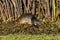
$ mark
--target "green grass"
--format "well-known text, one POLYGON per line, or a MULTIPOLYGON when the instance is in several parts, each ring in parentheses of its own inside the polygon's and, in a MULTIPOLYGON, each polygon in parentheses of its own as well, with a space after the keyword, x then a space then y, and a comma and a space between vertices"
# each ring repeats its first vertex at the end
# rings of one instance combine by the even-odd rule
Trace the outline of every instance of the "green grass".
POLYGON ((21 34, 11 34, 3 36, 0 36, 0 40, 60 40, 60 34, 48 34, 50 35, 46 34, 33 34, 35 35, 29 34, 25 34, 19 33, 21 34))
MULTIPOLYGON (((30 34, 26 33, 28 34, 18 33, 13 34, 3 35, 0 35, 0 40, 60 40, 60 34, 56 33, 58 34, 30 34)), ((56 22, 56 23, 60 28, 60 22, 56 22)))

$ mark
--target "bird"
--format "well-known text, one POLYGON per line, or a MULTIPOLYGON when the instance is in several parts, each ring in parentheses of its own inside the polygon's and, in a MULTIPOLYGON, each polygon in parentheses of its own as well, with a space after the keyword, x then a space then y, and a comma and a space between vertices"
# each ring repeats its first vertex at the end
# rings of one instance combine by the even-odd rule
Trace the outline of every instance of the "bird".
POLYGON ((37 26, 40 26, 40 23, 39 20, 35 17, 35 15, 32 15, 33 14, 27 13, 27 14, 24 14, 20 16, 16 21, 18 21, 20 24, 29 24, 29 25, 32 25, 37 27, 37 26), (18 21, 19 20, 19 21, 18 21))

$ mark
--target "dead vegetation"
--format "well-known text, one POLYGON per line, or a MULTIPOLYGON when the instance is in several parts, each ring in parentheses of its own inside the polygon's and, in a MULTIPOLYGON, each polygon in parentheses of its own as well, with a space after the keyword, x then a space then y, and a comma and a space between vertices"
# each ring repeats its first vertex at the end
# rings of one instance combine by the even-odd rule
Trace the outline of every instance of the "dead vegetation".
MULTIPOLYGON (((60 21, 60 8, 59 4, 60 6, 60 1, 58 0, 0 0, 0 32, 3 33, 7 31, 9 33, 14 33, 19 31, 23 32, 36 33, 53 33, 53 32, 57 33, 58 31, 58 25, 55 24, 55 22, 60 21), (25 23, 24 25, 20 25, 19 23, 21 19, 20 20, 21 15, 28 14, 28 13, 32 13, 30 14, 35 16, 33 17, 36 17, 39 21, 41 25, 37 27, 38 26, 35 27, 34 25, 30 25, 27 23, 28 24, 25 23), (18 21, 15 21, 16 20, 18 21), (53 25, 53 23, 54 23, 54 24, 53 25)), ((24 18, 23 20, 25 20, 24 18)), ((21 20, 21 22, 22 22, 22 21, 21 20)), ((30 21, 29 20, 29 22, 30 22, 30 21)))

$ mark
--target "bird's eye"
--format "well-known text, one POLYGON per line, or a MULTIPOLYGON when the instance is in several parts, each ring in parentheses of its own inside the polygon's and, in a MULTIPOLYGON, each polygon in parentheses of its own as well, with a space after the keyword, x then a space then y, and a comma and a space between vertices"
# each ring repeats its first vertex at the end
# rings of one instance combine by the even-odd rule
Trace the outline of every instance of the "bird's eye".
POLYGON ((37 25, 36 22, 35 25, 37 25))

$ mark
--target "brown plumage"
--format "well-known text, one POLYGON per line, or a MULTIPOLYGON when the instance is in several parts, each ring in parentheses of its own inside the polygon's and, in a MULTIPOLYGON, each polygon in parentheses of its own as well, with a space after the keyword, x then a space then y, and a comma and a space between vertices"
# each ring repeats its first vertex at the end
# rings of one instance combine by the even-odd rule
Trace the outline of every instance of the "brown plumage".
POLYGON ((20 24, 30 24, 30 25, 39 26, 40 24, 39 20, 33 15, 32 14, 24 14, 24 15, 21 15, 21 17, 18 18, 16 21, 18 21, 20 24), (19 20, 19 21, 18 20, 19 20))

